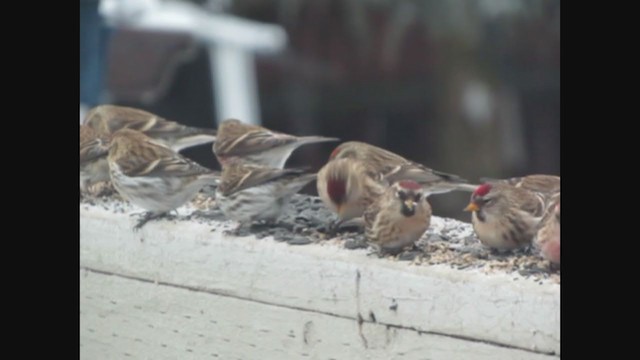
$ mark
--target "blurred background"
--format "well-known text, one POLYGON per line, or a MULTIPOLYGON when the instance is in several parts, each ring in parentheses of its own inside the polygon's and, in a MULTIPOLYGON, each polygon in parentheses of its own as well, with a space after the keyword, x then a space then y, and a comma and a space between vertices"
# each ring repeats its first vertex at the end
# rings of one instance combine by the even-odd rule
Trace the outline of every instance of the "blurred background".
MULTIPOLYGON (((217 0, 185 1, 137 0, 80 0, 80 65, 81 115, 95 105, 106 103, 137 107, 191 126, 215 127, 218 121, 232 117, 296 135, 322 135, 371 143, 438 170, 453 173, 476 183, 480 177, 502 178, 536 173, 560 175, 560 2, 552 0, 476 0, 472 1, 406 0, 321 0, 217 0)), ((461 211, 468 201, 469 193, 450 193, 430 197, 435 214, 469 221, 469 215, 461 211)), ((303 146, 291 158, 287 165, 321 167, 336 143, 303 146)), ((209 145, 185 151, 185 155, 209 167, 219 168, 209 145)), ((315 195, 315 183, 304 190, 315 195)))

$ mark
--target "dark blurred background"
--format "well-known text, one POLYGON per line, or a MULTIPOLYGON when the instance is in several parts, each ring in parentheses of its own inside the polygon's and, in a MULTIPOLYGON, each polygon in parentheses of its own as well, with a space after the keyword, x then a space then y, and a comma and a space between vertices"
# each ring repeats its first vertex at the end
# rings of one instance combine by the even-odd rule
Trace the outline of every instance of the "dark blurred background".
MULTIPOLYGON (((498 178, 537 173, 560 175, 560 2, 548 0, 406 1, 361 0, 323 1, 280 0, 276 1, 228 0, 224 1, 191 1, 205 10, 283 26, 288 37, 286 50, 271 54, 257 54, 255 63, 260 107, 259 118, 264 127, 298 135, 316 134, 371 143, 438 170, 457 174, 473 182, 484 176, 498 178)), ((217 105, 211 102, 215 91, 211 78, 209 53, 203 44, 187 34, 143 30, 114 26, 106 44, 105 91, 100 102, 138 107, 186 124, 205 127, 215 126, 217 105)), ((468 201, 469 193, 434 195, 431 199, 435 214, 469 221, 469 216, 461 211, 468 201)), ((288 166, 310 165, 319 170, 336 143, 301 147, 288 162, 288 166)), ((186 155, 209 167, 220 168, 211 155, 211 146, 187 150, 186 155)), ((315 184, 305 190, 315 194, 315 184)))

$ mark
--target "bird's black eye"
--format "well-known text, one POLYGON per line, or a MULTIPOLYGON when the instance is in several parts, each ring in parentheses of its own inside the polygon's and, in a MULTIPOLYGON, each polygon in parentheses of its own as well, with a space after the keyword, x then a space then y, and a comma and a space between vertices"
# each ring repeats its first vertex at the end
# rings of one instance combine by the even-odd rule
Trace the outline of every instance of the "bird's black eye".
POLYGON ((398 191, 397 193, 397 197, 401 200, 403 201, 406 200, 407 197, 405 193, 401 191, 398 191))
POLYGON ((484 200, 483 198, 483 203, 484 205, 488 205, 492 203, 493 199, 491 198, 485 198, 484 200))
POLYGON ((420 194, 416 194, 414 197, 415 201, 418 202, 421 200, 422 195, 420 194))

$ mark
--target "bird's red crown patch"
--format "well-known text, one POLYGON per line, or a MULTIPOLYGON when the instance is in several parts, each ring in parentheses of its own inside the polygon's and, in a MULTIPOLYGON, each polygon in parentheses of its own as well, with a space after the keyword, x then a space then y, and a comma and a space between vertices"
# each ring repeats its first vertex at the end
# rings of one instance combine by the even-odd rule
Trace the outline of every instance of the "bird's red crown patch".
POLYGON ((331 153, 329 158, 330 160, 335 158, 337 156, 341 149, 339 148, 341 147, 336 147, 331 153))
POLYGON ((399 186, 402 188, 410 190, 419 190, 421 187, 421 185, 416 182, 412 180, 403 180, 399 182, 399 186))
POLYGON ((484 196, 490 191, 492 187, 491 184, 482 184, 475 190, 474 195, 483 196, 484 196))

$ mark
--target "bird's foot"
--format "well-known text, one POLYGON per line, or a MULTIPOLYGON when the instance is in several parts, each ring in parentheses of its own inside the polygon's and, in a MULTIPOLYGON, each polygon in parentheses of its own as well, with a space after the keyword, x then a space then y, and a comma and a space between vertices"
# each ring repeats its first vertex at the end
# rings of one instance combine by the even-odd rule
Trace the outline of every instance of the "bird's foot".
POLYGON ((137 223, 133 228, 134 231, 138 231, 148 222, 152 220, 167 216, 166 213, 159 213, 147 212, 142 215, 137 223))

